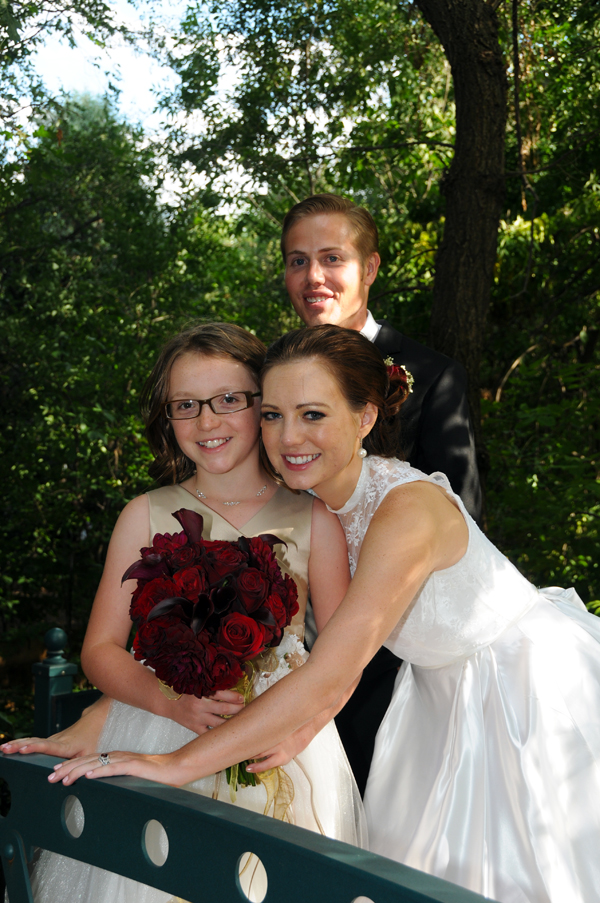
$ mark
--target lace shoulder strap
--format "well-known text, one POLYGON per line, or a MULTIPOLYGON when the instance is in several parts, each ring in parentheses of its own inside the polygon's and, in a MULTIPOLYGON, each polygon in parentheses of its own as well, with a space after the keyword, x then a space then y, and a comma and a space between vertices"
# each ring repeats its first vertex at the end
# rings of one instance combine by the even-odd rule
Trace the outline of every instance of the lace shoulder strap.
POLYGON ((428 476, 405 462, 376 456, 369 456, 365 460, 360 478, 354 494, 346 505, 336 512, 344 530, 347 542, 351 574, 355 572, 363 540, 371 520, 382 501, 392 489, 411 482, 426 481, 443 487, 456 498, 445 475, 437 472, 428 476))

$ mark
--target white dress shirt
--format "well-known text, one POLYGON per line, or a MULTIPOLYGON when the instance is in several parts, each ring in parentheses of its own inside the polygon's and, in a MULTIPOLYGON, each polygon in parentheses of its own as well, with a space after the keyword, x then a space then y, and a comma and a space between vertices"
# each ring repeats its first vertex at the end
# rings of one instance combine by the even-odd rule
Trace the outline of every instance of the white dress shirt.
POLYGON ((360 332, 364 336, 370 341, 374 342, 382 326, 376 322, 370 310, 367 310, 367 319, 363 328, 360 332))

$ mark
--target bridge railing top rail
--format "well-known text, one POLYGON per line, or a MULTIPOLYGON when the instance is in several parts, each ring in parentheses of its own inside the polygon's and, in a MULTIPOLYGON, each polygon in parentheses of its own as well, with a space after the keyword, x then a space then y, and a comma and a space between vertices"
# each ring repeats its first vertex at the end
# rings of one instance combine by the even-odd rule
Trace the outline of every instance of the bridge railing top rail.
POLYGON ((37 754, 24 757, 0 755, 0 777, 7 783, 11 801, 6 815, 0 819, 0 846, 11 903, 32 903, 27 867, 36 846, 80 860, 152 886, 192 903, 230 903, 247 900, 238 880, 240 858, 249 851, 258 856, 267 871, 268 885, 265 903, 351 903, 362 896, 376 903, 481 903, 483 898, 463 889, 374 854, 252 812, 182 790, 130 777, 79 781, 71 787, 50 784, 46 778, 57 759, 37 754), (162 866, 152 862, 148 831, 157 829, 157 821, 168 837, 168 853, 162 866), (75 804, 83 815, 83 829, 76 837, 67 811, 75 804))

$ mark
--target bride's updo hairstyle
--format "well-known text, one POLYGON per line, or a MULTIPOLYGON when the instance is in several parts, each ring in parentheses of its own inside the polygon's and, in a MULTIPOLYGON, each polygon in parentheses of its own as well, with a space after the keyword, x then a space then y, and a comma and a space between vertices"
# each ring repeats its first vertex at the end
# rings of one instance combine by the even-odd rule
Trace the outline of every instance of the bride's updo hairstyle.
POLYGON ((259 387, 259 376, 266 350, 264 344, 253 335, 235 324, 225 323, 208 323, 190 327, 172 338, 164 346, 142 391, 141 398, 142 413, 145 423, 145 434, 151 450, 155 458, 148 468, 149 475, 160 485, 179 483, 195 474, 196 466, 180 449, 176 442, 171 423, 164 414, 164 404, 168 400, 170 375, 173 365, 178 358, 188 353, 197 354, 210 358, 233 360, 244 365, 259 387))
POLYGON ((268 349, 262 372, 262 378, 276 366, 309 359, 313 359, 327 369, 335 379, 351 410, 359 413, 369 401, 378 409, 378 417, 373 428, 363 441, 363 446, 369 454, 375 454, 386 457, 399 457, 400 427, 398 413, 408 394, 405 372, 396 367, 390 376, 379 351, 370 341, 356 331, 333 325, 323 325, 293 330, 274 342, 268 349))

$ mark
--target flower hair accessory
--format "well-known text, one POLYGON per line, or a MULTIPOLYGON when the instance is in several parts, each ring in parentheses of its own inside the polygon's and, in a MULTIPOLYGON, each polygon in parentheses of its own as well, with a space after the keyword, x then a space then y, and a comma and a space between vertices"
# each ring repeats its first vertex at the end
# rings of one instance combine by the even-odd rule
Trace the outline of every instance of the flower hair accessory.
POLYGON ((403 365, 399 365, 395 364, 392 358, 389 356, 384 359, 388 374, 388 377, 397 376, 401 377, 407 395, 413 393, 414 378, 411 372, 403 365))

